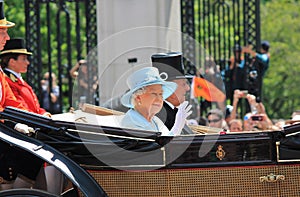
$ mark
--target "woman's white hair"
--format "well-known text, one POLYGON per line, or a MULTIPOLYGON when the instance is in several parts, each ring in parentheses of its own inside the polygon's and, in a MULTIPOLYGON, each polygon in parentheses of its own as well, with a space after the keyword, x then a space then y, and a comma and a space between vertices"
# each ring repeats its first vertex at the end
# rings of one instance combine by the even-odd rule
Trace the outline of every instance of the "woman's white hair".
POLYGON ((135 106, 137 104, 136 99, 136 97, 145 93, 146 93, 146 89, 147 88, 143 87, 137 90, 132 94, 131 101, 132 105, 135 106))

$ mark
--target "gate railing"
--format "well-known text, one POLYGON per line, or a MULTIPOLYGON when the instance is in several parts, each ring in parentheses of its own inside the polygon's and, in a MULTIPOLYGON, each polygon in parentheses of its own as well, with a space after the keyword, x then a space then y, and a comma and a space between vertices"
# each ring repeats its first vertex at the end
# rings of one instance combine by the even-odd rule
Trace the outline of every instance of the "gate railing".
MULTIPOLYGON (((27 82, 33 87, 34 91, 38 93, 39 100, 42 101, 42 90, 41 81, 45 72, 49 72, 51 82, 51 73, 56 73, 60 92, 59 102, 60 112, 66 110, 74 104, 72 91, 74 82, 69 73, 69 71, 78 60, 86 57, 89 51, 94 48, 97 44, 96 6, 96 0, 25 0, 26 40, 28 47, 33 53, 30 66, 27 73, 27 82)), ((88 58, 95 65, 97 65, 96 58, 88 58)), ((89 87, 93 82, 89 80, 89 87)), ((88 102, 92 98, 87 98, 88 102)), ((49 108, 53 108, 52 104, 49 108)), ((50 87, 51 90, 51 83, 49 83, 50 87)))
MULTIPOLYGON (((181 0, 181 10, 182 32, 193 38, 202 47, 200 49, 186 37, 182 37, 183 52, 186 60, 185 64, 187 73, 194 75, 197 74, 197 70, 200 69, 205 70, 205 65, 208 59, 214 61, 216 68, 214 69, 218 72, 222 72, 228 64, 230 57, 234 55, 233 51, 233 47, 237 45, 244 46, 251 44, 254 50, 260 49, 260 1, 258 0, 181 0)), ((245 56, 245 70, 247 70, 251 61, 247 53, 245 56)), ((247 89, 248 81, 246 77, 244 83, 247 89)))

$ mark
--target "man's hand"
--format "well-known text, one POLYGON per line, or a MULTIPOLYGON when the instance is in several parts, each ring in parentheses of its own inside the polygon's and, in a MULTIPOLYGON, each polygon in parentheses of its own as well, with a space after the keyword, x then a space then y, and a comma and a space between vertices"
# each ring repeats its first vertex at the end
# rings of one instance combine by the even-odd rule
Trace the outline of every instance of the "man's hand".
POLYGON ((178 110, 176 114, 175 121, 174 125, 170 131, 170 135, 179 135, 184 126, 186 122, 186 118, 190 115, 191 115, 192 111, 191 110, 192 106, 190 105, 189 105, 188 101, 184 101, 183 103, 178 106, 178 110))
POLYGON ((252 48, 254 47, 252 45, 248 45, 248 46, 243 47, 242 51, 245 53, 249 53, 252 57, 255 57, 256 53, 255 50, 254 52, 252 48))
POLYGON ((176 115, 177 116, 178 114, 181 118, 186 120, 186 119, 190 114, 191 116, 192 111, 191 110, 192 106, 190 105, 189 105, 188 101, 184 101, 183 103, 178 106, 178 111, 176 115))
POLYGON ((255 105, 256 107, 256 103, 257 104, 255 95, 250 94, 249 93, 246 97, 250 105, 255 105))
POLYGON ((30 127, 27 125, 19 123, 17 123, 14 128, 16 130, 22 133, 26 134, 35 133, 35 130, 31 127, 30 127))

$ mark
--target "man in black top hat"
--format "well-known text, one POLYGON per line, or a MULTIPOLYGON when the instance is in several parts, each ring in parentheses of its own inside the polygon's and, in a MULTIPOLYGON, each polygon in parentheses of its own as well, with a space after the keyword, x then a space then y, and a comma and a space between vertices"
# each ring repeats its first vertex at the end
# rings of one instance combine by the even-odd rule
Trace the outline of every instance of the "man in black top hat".
MULTIPOLYGON (((184 68, 182 56, 182 53, 178 52, 171 52, 169 53, 163 53, 153 54, 151 57, 152 61, 152 65, 158 69, 160 73, 161 78, 165 80, 174 82, 177 84, 177 88, 173 94, 164 101, 163 108, 156 116, 160 118, 165 124, 170 131, 173 126, 175 122, 176 116, 178 110, 177 107, 185 102, 187 102, 185 97, 187 92, 190 91, 190 86, 186 78, 192 78, 192 76, 188 76, 184 75, 184 68)), ((194 133, 186 124, 182 130, 181 134, 192 134, 194 133)))

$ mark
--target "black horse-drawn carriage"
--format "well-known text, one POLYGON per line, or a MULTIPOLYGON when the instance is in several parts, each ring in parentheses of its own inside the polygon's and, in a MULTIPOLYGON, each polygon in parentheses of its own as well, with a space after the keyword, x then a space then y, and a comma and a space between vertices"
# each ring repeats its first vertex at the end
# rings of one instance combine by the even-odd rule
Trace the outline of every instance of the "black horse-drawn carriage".
MULTIPOLYGON (((125 129, 115 125, 109 126, 107 117, 94 115, 94 119, 85 120, 82 116, 73 117, 73 121, 67 120, 71 113, 52 119, 8 107, 1 114, 1 119, 27 124, 35 129, 35 134, 30 137, 20 133, 0 122, 0 143, 8 143, 42 159, 46 162, 54 166, 72 182, 73 188, 60 196, 123 196, 250 196, 300 196, 300 187, 300 141, 299 136, 300 124, 291 125, 282 131, 248 132, 220 134, 216 133, 170 137, 162 136, 158 133, 139 130, 125 129)), ((0 192, 1 196, 26 196, 25 194, 36 196, 49 196, 53 195, 46 192, 35 190, 18 189, 0 192)))

